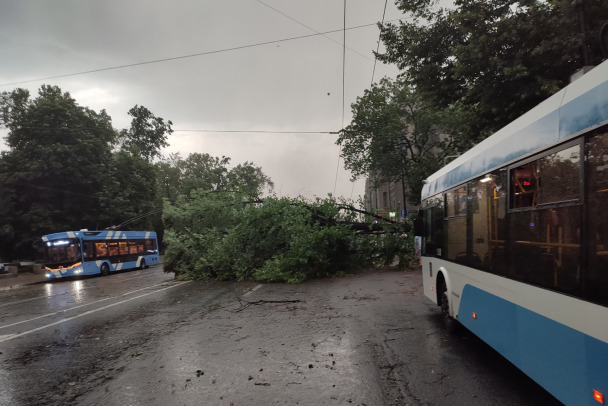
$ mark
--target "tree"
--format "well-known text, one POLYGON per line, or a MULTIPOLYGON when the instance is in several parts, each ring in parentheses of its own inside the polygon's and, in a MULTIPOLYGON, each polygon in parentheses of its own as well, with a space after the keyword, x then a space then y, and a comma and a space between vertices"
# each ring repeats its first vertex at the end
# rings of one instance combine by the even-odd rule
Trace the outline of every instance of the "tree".
POLYGON ((604 0, 588 0, 576 2, 569 0, 456 0, 453 10, 437 8, 434 0, 397 0, 397 5, 408 17, 404 22, 384 24, 381 28, 381 39, 386 47, 386 52, 378 55, 379 60, 396 64, 403 72, 404 78, 425 98, 438 107, 445 108, 456 105, 471 115, 469 133, 478 141, 507 124, 567 84, 570 76, 583 65, 583 49, 591 55, 589 63, 594 64, 600 61, 598 34, 602 22, 608 21, 608 3, 604 0), (582 15, 586 24, 586 33, 581 32, 578 20, 582 15), (577 8, 576 3, 584 5, 577 8))
POLYGON ((128 226, 128 229, 149 229, 153 228, 162 236, 162 229, 159 229, 161 215, 162 201, 155 186, 157 182, 156 178, 157 172, 153 164, 140 156, 132 154, 124 150, 113 153, 106 172, 107 176, 104 188, 101 192, 101 206, 104 210, 106 221, 101 224, 102 228, 121 225, 128 226))
POLYGON ((163 118, 154 116, 146 107, 135 105, 128 113, 132 118, 130 129, 121 131, 119 137, 120 149, 113 153, 103 194, 104 198, 104 204, 109 222, 108 227, 117 227, 135 229, 154 229, 157 233, 159 241, 162 242, 164 230, 162 223, 162 193, 159 189, 160 184, 157 178, 161 173, 151 161, 156 157, 161 157, 161 148, 168 146, 167 136, 173 132, 170 119, 166 123, 163 118))
POLYGON ((131 125, 128 130, 122 130, 120 134, 120 140, 123 148, 129 151, 134 155, 139 155, 149 161, 160 155, 160 149, 169 145, 167 142, 167 134, 171 134, 173 131, 171 127, 172 123, 169 119, 165 124, 164 119, 153 115, 148 109, 143 106, 135 105, 128 113, 132 118, 131 125))
POLYGON ((157 172, 157 188, 159 195, 162 198, 167 199, 170 203, 175 204, 180 193, 179 189, 180 179, 181 178, 179 168, 177 167, 177 163, 181 158, 178 153, 174 154, 170 154, 169 158, 165 160, 161 160, 155 163, 155 167, 157 172))
POLYGON ((351 171, 354 177, 367 176, 371 173, 377 174, 378 183, 402 181, 403 190, 410 190, 406 200, 418 204, 423 181, 428 175, 440 167, 444 156, 452 154, 455 148, 464 147, 462 137, 458 137, 458 128, 450 125, 455 114, 459 114, 455 108, 438 111, 426 103, 402 80, 383 79, 368 90, 352 105, 353 117, 351 124, 345 128, 338 138, 337 143, 342 147, 341 152, 345 167, 351 171))
POLYGON ((8 257, 32 257, 32 243, 45 233, 71 229, 94 228, 101 218, 99 206, 100 192, 103 188, 104 165, 111 159, 111 147, 116 139, 116 133, 111 125, 111 119, 103 110, 99 113, 78 105, 68 93, 63 93, 58 87, 43 85, 39 91, 38 97, 32 100, 28 91, 21 89, 1 93, 0 98, 1 124, 9 130, 6 142, 10 149, 0 154, 0 185, 4 201, 0 208, 0 240, 13 242, 10 247, 2 246, 2 255, 8 257))
POLYGON ((214 191, 243 191, 253 196, 259 196, 265 188, 272 189, 273 184, 270 178, 264 174, 261 168, 252 163, 248 162, 229 169, 231 159, 227 157, 217 158, 205 153, 193 153, 184 159, 178 154, 171 155, 169 159, 156 163, 156 168, 159 174, 159 188, 161 195, 172 203, 176 203, 178 195, 189 196, 193 190, 214 191))
MULTIPOLYGON (((217 158, 205 153, 193 153, 184 159, 178 153, 170 155, 168 159, 157 162, 155 166, 157 177, 157 184, 158 198, 166 201, 164 208, 170 207, 185 199, 192 199, 191 195, 204 194, 218 194, 224 196, 222 192, 235 193, 244 193, 252 199, 259 197, 265 188, 272 190, 273 184, 269 177, 264 174, 261 169, 252 163, 246 162, 229 169, 230 158, 226 157, 217 158)), ((164 226, 156 226, 156 230, 159 236, 159 241, 164 235, 164 226)), ((221 216, 220 212, 216 212, 212 216, 221 216)), ((156 216, 151 219, 156 220, 156 216)))
POLYGON ((225 190, 227 186, 227 176, 228 170, 227 166, 230 162, 230 158, 226 157, 217 158, 205 153, 192 153, 187 158, 177 161, 176 166, 180 173, 180 194, 189 195, 192 190, 201 189, 206 191, 221 190, 225 190))
POLYGON ((316 277, 325 277, 358 270, 371 266, 390 263, 399 254, 405 256, 413 251, 413 239, 402 235, 404 230, 402 225, 388 224, 384 235, 361 232, 352 225, 358 213, 348 205, 331 198, 307 202, 301 199, 279 199, 272 197, 252 200, 248 193, 231 191, 205 192, 199 189, 192 192, 188 199, 183 197, 174 205, 166 204, 163 218, 166 226, 166 241, 168 245, 163 263, 166 272, 174 272, 179 279, 228 280, 254 280, 268 282, 299 282, 316 277))
POLYGON ((251 196, 259 195, 266 187, 271 192, 274 186, 274 185, 270 178, 263 173, 261 167, 256 166, 254 163, 246 161, 244 164, 239 164, 235 167, 229 170, 227 174, 228 184, 231 185, 237 185, 238 189, 251 196))

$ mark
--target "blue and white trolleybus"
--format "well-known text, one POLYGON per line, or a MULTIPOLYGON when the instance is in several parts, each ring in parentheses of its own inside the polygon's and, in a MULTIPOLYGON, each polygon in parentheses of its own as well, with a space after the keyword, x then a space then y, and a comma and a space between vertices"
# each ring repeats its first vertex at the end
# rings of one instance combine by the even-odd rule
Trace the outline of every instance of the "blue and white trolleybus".
POLYGON ((83 230, 56 233, 43 236, 46 266, 46 277, 52 279, 70 276, 99 274, 106 275, 113 271, 135 268, 142 268, 159 263, 158 244, 155 232, 145 231, 94 231, 83 230))
POLYGON ((447 321, 455 319, 491 346, 566 405, 600 405, 608 403, 608 60, 427 178, 422 193, 422 265, 424 294, 440 307, 447 321))

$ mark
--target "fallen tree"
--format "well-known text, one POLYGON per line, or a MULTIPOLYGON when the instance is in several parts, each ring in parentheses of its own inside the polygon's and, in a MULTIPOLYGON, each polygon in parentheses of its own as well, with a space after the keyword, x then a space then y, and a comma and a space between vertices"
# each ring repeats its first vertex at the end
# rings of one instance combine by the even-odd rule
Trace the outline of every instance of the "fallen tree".
POLYGON ((230 192, 206 193, 198 190, 187 199, 182 199, 174 205, 165 202, 164 214, 166 251, 163 263, 165 271, 175 273, 177 279, 278 281, 297 283, 311 278, 338 275, 376 266, 387 265, 399 258, 401 265, 413 260, 413 238, 406 233, 410 224, 394 222, 356 208, 351 204, 338 201, 331 197, 310 202, 302 199, 276 198, 252 199, 240 193, 230 192))

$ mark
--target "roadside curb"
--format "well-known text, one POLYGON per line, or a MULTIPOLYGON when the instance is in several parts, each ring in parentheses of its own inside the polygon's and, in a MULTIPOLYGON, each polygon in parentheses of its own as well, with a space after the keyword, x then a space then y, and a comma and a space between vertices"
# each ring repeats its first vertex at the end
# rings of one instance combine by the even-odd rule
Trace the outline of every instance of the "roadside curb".
POLYGON ((22 273, 16 275, 6 274, 0 275, 0 291, 11 290, 16 288, 33 284, 43 282, 47 280, 45 274, 22 273))

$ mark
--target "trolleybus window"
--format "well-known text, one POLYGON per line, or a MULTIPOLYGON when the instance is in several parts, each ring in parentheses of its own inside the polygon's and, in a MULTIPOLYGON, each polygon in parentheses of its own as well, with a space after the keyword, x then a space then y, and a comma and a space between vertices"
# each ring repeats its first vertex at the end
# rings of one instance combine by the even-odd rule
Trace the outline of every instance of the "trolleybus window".
POLYGON ((587 170, 586 175, 587 203, 587 239, 586 250, 588 261, 585 284, 585 293, 589 299, 608 306, 608 211, 606 207, 608 200, 608 128, 604 127, 604 129, 594 136, 589 138, 586 148, 586 158, 587 170))
POLYGON ((582 207, 580 203, 581 166, 580 153, 580 141, 575 144, 550 153, 511 170, 511 201, 514 209, 528 208, 529 210, 512 212, 509 217, 510 230, 509 273, 513 278, 558 290, 580 295, 582 287, 581 253, 580 246, 582 215, 582 207))
POLYGON ((442 253, 443 237, 442 233, 444 218, 443 201, 442 197, 433 197, 423 202, 423 220, 422 250, 423 254, 429 256, 436 256, 441 257, 442 253))
POLYGON ((72 263, 80 260, 80 245, 78 239, 61 239, 63 240, 48 241, 45 246, 45 254, 47 262, 53 264, 59 264, 72 263))

